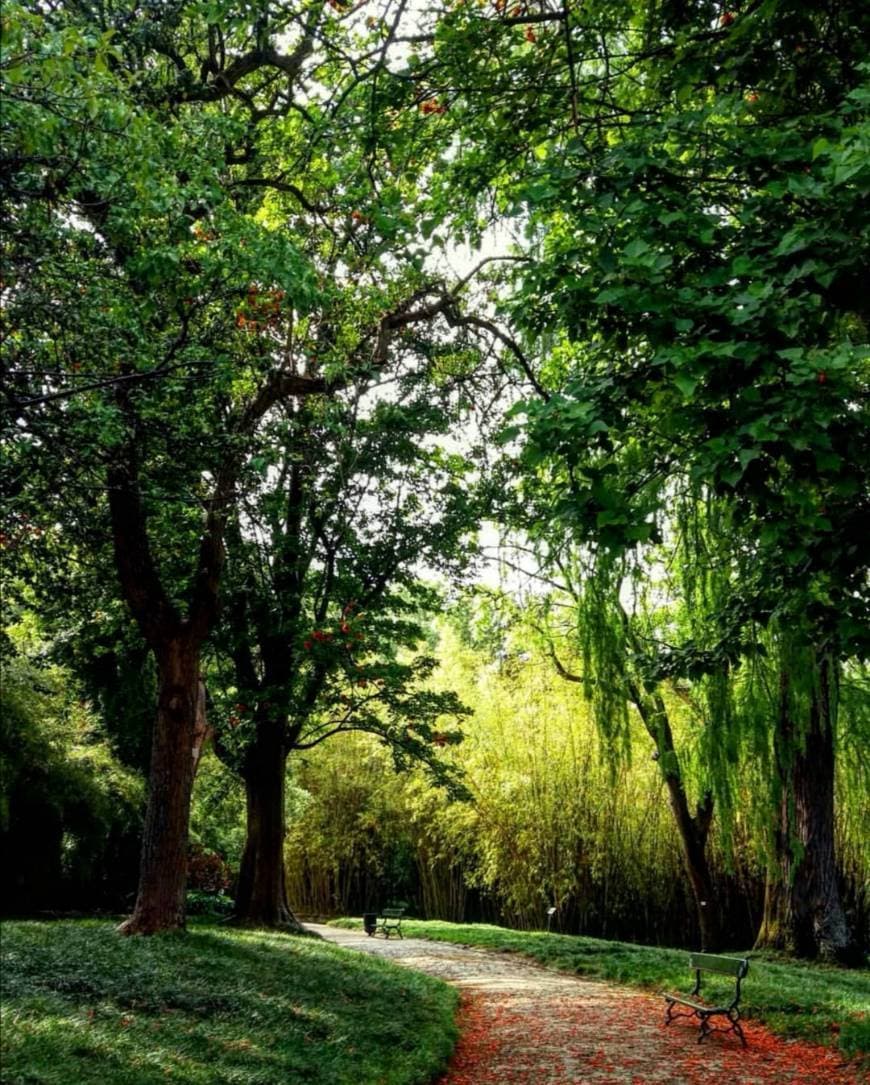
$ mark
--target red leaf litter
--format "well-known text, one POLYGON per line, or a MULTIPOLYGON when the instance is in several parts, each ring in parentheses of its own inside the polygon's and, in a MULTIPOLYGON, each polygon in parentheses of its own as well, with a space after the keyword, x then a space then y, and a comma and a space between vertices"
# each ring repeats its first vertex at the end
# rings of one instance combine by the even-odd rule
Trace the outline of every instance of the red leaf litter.
POLYGON ((646 1085, 670 1083, 709 1085, 714 1079, 741 1085, 860 1085, 862 1080, 835 1051, 806 1043, 779 1039, 761 1025, 743 1022, 748 1046, 745 1051, 734 1034, 713 1034, 699 1046, 696 1026, 686 1019, 664 1026, 663 1002, 648 995, 632 993, 618 994, 618 1000, 590 1011, 590 1007, 567 1000, 542 999, 532 1008, 513 1005, 514 998, 467 992, 463 997, 459 1015, 460 1039, 448 1069, 436 1085, 614 1085, 646 1085))
MULTIPOLYGON (((463 991, 459 1015, 460 1038, 447 1070, 435 1085, 714 1085, 861 1085, 868 1081, 836 1051, 803 1042, 780 1039, 759 1024, 743 1021, 748 1047, 744 1050, 734 1033, 715 1032, 700 1045, 697 1026, 688 1018, 676 1019, 666 1028, 664 998, 604 982, 552 971, 517 956, 419 939, 367 939, 361 932, 318 926, 312 929, 340 945, 378 955, 449 981, 463 991)), ((747 984, 744 999, 751 1004, 751 990, 747 984)))

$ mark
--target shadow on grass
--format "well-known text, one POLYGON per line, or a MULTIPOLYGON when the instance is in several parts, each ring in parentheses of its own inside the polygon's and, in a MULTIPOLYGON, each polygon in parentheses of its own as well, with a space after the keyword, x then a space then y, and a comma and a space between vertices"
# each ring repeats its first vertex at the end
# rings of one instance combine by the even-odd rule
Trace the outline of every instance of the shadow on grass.
POLYGON ((436 980, 314 940, 252 930, 195 928, 186 936, 121 939, 108 923, 10 923, 4 926, 4 1081, 45 1085, 155 1083, 170 1078, 184 1083, 261 1085, 290 1080, 321 1085, 363 1085, 366 1081, 398 1085, 427 1079, 445 1063, 455 1040, 453 991, 436 980))

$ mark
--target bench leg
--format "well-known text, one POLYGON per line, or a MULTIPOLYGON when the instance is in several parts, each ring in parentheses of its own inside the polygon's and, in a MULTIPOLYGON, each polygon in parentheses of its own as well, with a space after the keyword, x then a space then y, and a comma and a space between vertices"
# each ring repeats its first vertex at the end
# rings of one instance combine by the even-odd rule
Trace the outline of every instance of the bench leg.
POLYGON ((698 1010, 694 1009, 687 1013, 677 1011, 675 1007, 679 1004, 666 998, 667 1004, 665 1023, 666 1027, 673 1020, 680 1017, 685 1017, 699 1020, 699 1034, 696 1043, 701 1044, 712 1032, 735 1032, 739 1038, 744 1049, 748 1046, 740 1021, 741 1015, 737 1007, 712 1011, 698 1010), (717 1015, 727 1016, 731 1026, 727 1028, 713 1027, 710 1023, 710 1018, 717 1015))
POLYGON ((665 1022, 666 1027, 674 1020, 680 1018, 688 1018, 695 1019, 700 1016, 697 1011, 685 1012, 676 1012, 677 1003, 668 1000, 667 1006, 665 1022))
POLYGON ((740 1021, 740 1017, 739 1010, 735 1010, 728 1014, 731 1024, 732 1030, 736 1032, 740 1039, 743 1048, 747 1048, 747 1043, 745 1037, 740 1021))
POLYGON ((747 1043, 745 1037, 739 1018, 739 1011, 729 1011, 726 1015, 731 1023, 730 1028, 726 1029, 716 1028, 712 1027, 709 1023, 709 1015, 702 1015, 699 1030, 698 1044, 702 1043, 712 1032, 719 1031, 727 1032, 732 1031, 736 1033, 740 1040, 743 1048, 747 1049, 747 1043))

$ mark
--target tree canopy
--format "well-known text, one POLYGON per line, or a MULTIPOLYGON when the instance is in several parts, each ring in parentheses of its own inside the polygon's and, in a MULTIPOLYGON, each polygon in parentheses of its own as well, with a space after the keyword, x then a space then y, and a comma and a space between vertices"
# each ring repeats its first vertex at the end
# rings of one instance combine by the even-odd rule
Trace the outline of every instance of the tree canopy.
MULTIPOLYGON (((55 665, 96 714, 126 771, 149 773, 138 898, 128 932, 183 926, 190 809, 204 739, 245 782, 248 837, 236 898, 240 917, 272 924, 288 917, 283 856, 287 758, 349 731, 372 734, 407 772, 416 761, 465 799, 460 738, 474 727, 457 686, 440 685, 438 611, 466 620, 485 520, 500 534, 507 578, 487 618, 495 662, 519 629, 559 678, 583 691, 612 768, 646 736, 671 807, 705 942, 726 936, 713 910, 709 843, 738 837, 752 757, 763 766, 766 815, 752 816, 767 875, 762 942, 805 954, 854 959, 858 941, 840 901, 835 841, 844 752, 864 734, 858 695, 870 646, 867 245, 870 238, 870 16, 864 3, 595 1, 578 9, 546 0, 411 6, 180 0, 167 3, 6 5, 2 75, 4 555, 15 619, 32 614, 55 665), (529 572, 535 586, 523 597, 515 578, 529 572)), ((45 745, 32 711, 14 715, 33 762, 45 745)), ((19 678, 39 670, 31 643, 12 663, 19 678)))

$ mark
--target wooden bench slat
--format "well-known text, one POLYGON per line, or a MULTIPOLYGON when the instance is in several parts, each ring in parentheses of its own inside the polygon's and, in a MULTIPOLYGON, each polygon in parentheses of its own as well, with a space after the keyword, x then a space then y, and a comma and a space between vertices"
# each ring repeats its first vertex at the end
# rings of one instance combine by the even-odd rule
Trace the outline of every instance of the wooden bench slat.
POLYGON ((664 996, 668 1002, 685 1006, 697 1011, 712 1014, 726 1014, 730 1007, 726 1006, 722 1006, 716 1007, 693 1002, 685 997, 669 994, 664 996))
POLYGON ((745 958, 738 958, 708 954, 698 953, 690 955, 690 968, 743 978, 748 971, 749 961, 745 958))

